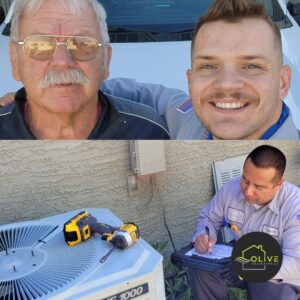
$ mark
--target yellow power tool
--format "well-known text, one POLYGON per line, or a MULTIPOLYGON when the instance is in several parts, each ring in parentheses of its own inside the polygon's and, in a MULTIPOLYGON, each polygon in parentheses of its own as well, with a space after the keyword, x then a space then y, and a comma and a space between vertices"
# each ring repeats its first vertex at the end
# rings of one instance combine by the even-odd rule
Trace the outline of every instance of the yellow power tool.
POLYGON ((104 233, 101 238, 106 240, 114 246, 114 248, 119 249, 126 249, 130 247, 139 239, 140 235, 138 226, 136 224, 129 222, 127 222, 122 225, 112 233, 104 233))
POLYGON ((113 245, 114 248, 119 249, 126 249, 130 247, 138 240, 140 236, 139 229, 137 225, 131 222, 125 223, 119 227, 114 227, 103 223, 99 223, 96 218, 86 211, 82 211, 68 221, 64 225, 64 236, 66 243, 70 246, 74 246, 88 239, 95 234, 100 234, 102 239, 113 245))

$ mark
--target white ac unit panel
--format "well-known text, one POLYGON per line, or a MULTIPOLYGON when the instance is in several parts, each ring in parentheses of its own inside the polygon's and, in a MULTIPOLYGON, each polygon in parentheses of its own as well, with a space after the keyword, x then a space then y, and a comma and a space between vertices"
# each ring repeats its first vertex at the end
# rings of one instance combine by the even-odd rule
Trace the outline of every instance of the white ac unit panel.
POLYGON ((241 156, 237 156, 218 161, 213 161, 212 166, 214 181, 215 189, 216 191, 222 187, 222 185, 234 178, 242 175, 243 168, 244 162, 247 156, 248 155, 239 155, 241 156))
POLYGON ((104 263, 100 263, 100 259, 110 250, 110 245, 97 234, 88 240, 72 247, 66 245, 63 234, 64 223, 81 211, 85 210, 92 214, 99 222, 118 227, 124 223, 107 209, 88 208, 38 220, 0 226, 0 300, 66 299, 139 300, 158 300, 165 299, 165 295, 162 262, 162 256, 141 238, 131 248, 124 250, 114 250, 104 263))

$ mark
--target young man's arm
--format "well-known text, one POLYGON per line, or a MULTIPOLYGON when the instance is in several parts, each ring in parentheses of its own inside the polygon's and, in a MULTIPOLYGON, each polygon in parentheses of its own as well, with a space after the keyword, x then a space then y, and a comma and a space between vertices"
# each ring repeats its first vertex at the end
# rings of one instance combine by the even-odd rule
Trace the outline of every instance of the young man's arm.
MULTIPOLYGON (((148 105, 157 111, 167 123, 171 139, 203 139, 206 133, 205 129, 194 115, 194 113, 188 95, 184 92, 180 90, 171 88, 167 88, 162 85, 154 84, 147 84, 139 83, 132 79, 127 79, 120 78, 107 80, 102 83, 101 89, 103 93, 148 105), (196 131, 196 135, 193 135, 193 131, 196 131)), ((11 93, 0 98, 0 102, 3 106, 13 101, 13 94, 11 93)))
POLYGON ((114 96, 141 103, 149 106, 156 110, 160 114, 167 124, 171 139, 203 139, 206 133, 205 129, 195 116, 189 97, 186 93, 180 90, 171 88, 167 88, 162 85, 157 84, 139 83, 133 79, 127 79, 120 78, 116 79, 112 79, 104 81, 101 87, 101 89, 104 93, 114 95, 114 96))
POLYGON ((105 93, 113 95, 117 97, 123 98, 144 104, 150 106, 156 110, 166 120, 167 116, 166 116, 169 109, 174 109, 174 105, 185 101, 188 99, 188 95, 184 92, 180 90, 172 88, 168 88, 162 85, 158 84, 144 83, 140 83, 133 79, 121 78, 111 79, 104 81, 100 89, 105 93))
MULTIPOLYGON (((133 79, 120 78, 114 79, 107 80, 102 83, 101 90, 107 94, 137 102, 150 106, 159 112, 160 115, 165 116, 167 111, 170 106, 176 102, 180 102, 188 99, 188 95, 184 92, 178 89, 168 88, 158 84, 149 84, 139 83, 133 79)), ((0 107, 4 107, 14 101, 15 92, 11 92, 4 95, 0 98, 0 107)))

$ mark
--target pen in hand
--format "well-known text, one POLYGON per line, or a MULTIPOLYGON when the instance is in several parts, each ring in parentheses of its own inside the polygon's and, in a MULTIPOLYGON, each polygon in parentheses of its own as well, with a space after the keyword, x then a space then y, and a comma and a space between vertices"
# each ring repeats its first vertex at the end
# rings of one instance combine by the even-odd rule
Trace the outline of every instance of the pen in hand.
POLYGON ((205 226, 205 231, 208 238, 208 251, 209 255, 211 252, 210 237, 209 231, 209 227, 207 226, 205 226))
POLYGON ((214 237, 214 235, 210 230, 208 226, 203 226, 205 227, 201 230, 201 234, 198 235, 195 240, 194 246, 195 250, 199 253, 208 253, 212 252, 213 247, 216 242, 216 240, 214 237))

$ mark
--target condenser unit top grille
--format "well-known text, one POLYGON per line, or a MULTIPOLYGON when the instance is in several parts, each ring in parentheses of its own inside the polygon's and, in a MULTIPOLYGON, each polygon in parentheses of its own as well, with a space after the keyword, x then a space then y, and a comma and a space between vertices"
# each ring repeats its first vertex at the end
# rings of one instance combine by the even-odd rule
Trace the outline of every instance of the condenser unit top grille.
POLYGON ((57 226, 49 225, 38 225, 36 226, 26 226, 18 228, 10 228, 4 231, 0 231, 0 251, 4 251, 9 249, 23 247, 32 247, 41 240, 55 230, 57 226))
POLYGON ((44 296, 50 295, 60 289, 77 279, 79 276, 88 270, 97 258, 97 248, 94 238, 88 241, 80 244, 75 247, 66 247, 64 241, 62 229, 56 230, 58 226, 49 225, 37 225, 16 227, 8 228, 0 232, 0 300, 28 300, 37 299, 44 296), (47 238, 51 235, 51 239, 47 238))
POLYGON ((80 299, 84 300, 97 299, 130 299, 136 298, 141 299, 161 300, 165 298, 162 264, 162 256, 151 247, 141 238, 131 247, 125 250, 116 249, 110 253, 112 246, 96 234, 89 239, 72 246, 66 244, 63 232, 65 224, 80 212, 87 211, 100 222, 116 227, 121 226, 124 222, 107 209, 101 208, 84 208, 84 209, 72 211, 38 220, 29 221, 13 224, 0 225, 0 300, 37 300, 62 299, 67 300, 80 299), (111 253, 105 262, 102 258, 111 253))

